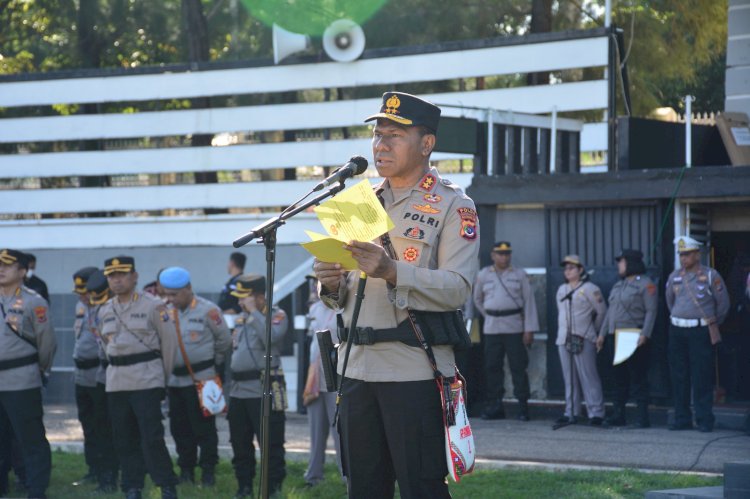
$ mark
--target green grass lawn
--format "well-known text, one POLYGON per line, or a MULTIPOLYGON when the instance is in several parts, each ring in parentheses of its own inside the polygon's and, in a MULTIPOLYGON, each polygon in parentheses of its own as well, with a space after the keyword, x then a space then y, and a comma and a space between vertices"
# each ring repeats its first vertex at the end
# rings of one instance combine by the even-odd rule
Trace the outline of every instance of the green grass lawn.
MULTIPOLYGON (((632 471, 571 471, 559 472, 512 470, 483 470, 466 477, 458 484, 451 483, 450 488, 453 498, 486 498, 615 498, 642 497, 647 490, 722 485, 722 479, 697 476, 669 474, 651 474, 632 471)), ((109 495, 93 495, 94 485, 73 486, 72 482, 84 475, 86 470, 82 455, 53 452, 53 464, 52 479, 48 492, 50 499, 94 497, 122 497, 121 493, 109 495)), ((345 487, 337 477, 335 466, 327 465, 325 482, 311 489, 304 488, 305 463, 289 462, 283 490, 284 497, 296 499, 311 498, 346 498, 345 487)), ((217 470, 217 486, 209 489, 183 485, 179 486, 178 493, 181 498, 207 498, 214 499, 231 498, 237 489, 230 463, 223 459, 217 470)), ((152 486, 147 480, 144 498, 160 499, 159 489, 152 486)), ((26 497, 22 494, 12 494, 8 497, 26 497)))

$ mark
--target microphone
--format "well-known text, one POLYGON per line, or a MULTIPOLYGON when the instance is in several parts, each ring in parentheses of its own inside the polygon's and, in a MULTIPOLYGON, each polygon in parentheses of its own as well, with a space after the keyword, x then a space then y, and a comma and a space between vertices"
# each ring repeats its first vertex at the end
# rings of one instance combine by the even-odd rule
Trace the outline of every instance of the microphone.
POLYGON ((334 184, 345 180, 353 176, 361 174, 368 168, 368 162, 364 157, 356 155, 350 158, 350 160, 344 165, 338 168, 323 181, 322 181, 316 185, 312 192, 317 192, 334 184))

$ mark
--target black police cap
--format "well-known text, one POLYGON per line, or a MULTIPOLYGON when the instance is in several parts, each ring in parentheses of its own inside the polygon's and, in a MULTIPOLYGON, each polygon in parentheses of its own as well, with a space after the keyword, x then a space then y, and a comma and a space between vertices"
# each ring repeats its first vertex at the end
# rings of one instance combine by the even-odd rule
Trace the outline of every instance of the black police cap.
POLYGON ((18 250, 10 249, 2 249, 0 252, 0 262, 9 265, 16 263, 18 263, 21 268, 28 269, 28 258, 27 254, 18 250))
POLYGON ((372 115, 364 120, 367 122, 381 118, 390 120, 403 125, 412 126, 423 126, 435 133, 437 132, 441 113, 440 108, 429 102, 413 95, 400 92, 385 92, 382 97, 382 104, 379 113, 372 115))
POLYGON ((104 275, 107 276, 115 272, 129 273, 135 271, 135 262, 133 257, 121 255, 105 260, 104 269, 104 275))
POLYGON ((74 292, 81 294, 86 292, 86 285, 88 280, 92 274, 98 270, 96 267, 85 267, 80 269, 73 274, 74 286, 74 292))

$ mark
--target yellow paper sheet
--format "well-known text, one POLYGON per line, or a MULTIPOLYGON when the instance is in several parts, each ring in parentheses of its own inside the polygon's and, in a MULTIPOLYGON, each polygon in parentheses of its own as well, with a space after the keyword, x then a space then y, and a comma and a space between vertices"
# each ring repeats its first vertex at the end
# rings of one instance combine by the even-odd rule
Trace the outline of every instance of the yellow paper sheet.
POLYGON ((368 180, 364 180, 339 194, 334 198, 323 203, 314 210, 329 236, 309 231, 305 231, 311 241, 301 245, 320 261, 331 263, 340 263, 345 270, 357 270, 357 263, 343 246, 350 241, 372 241, 394 227, 393 221, 389 217, 376 197, 368 180))
POLYGON ((314 209, 324 228, 330 236, 347 242, 353 240, 367 242, 375 239, 393 228, 394 224, 381 205, 374 193, 369 180, 363 180, 339 194, 335 197, 326 201, 314 209))
POLYGON ((613 362, 613 365, 618 365, 631 357, 636 350, 641 330, 636 328, 623 328, 615 330, 615 350, 613 362))

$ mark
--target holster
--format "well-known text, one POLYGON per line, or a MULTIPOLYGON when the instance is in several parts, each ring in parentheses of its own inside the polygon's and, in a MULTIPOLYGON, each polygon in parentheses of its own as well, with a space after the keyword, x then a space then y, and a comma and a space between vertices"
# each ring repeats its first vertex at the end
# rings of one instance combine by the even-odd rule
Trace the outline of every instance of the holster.
POLYGON ((320 348, 321 360, 327 391, 331 392, 335 392, 337 388, 337 374, 336 370, 337 362, 337 349, 333 343, 330 330, 322 330, 315 333, 320 348))

